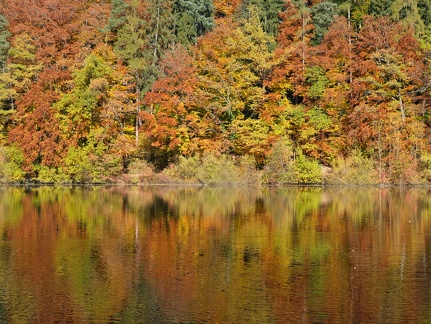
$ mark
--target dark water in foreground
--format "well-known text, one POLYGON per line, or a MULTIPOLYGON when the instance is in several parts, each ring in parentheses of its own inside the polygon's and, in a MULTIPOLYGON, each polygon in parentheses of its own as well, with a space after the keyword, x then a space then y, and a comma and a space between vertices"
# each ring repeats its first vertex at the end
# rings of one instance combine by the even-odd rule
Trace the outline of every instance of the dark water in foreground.
POLYGON ((424 189, 329 189, 309 188, 301 189, 153 188, 95 188, 89 189, 67 188, 2 188, 0 194, 0 323, 427 323, 431 322, 431 191, 424 189))

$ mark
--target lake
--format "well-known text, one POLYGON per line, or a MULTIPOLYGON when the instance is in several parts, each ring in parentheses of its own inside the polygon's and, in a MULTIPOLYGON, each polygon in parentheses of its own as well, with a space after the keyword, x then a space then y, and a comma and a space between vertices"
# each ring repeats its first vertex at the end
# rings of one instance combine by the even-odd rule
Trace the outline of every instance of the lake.
POLYGON ((0 322, 11 323, 319 323, 409 323, 431 322, 431 191, 427 189, 355 188, 206 188, 120 187, 66 188, 46 187, 29 188, 5 187, 0 189, 0 322))

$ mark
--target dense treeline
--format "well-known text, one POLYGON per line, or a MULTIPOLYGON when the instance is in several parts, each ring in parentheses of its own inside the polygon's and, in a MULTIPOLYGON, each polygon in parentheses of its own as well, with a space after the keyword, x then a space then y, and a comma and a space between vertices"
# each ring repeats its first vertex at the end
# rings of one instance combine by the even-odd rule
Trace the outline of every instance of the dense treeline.
POLYGON ((431 180, 430 112, 431 96, 431 3, 426 0, 303 1, 299 0, 149 0, 75 1, 65 4, 57 0, 5 0, 0 5, 0 151, 1 176, 4 181, 83 182, 106 181, 121 177, 128 181, 197 181, 206 183, 235 182, 302 183, 306 182, 361 183, 424 183, 431 180))

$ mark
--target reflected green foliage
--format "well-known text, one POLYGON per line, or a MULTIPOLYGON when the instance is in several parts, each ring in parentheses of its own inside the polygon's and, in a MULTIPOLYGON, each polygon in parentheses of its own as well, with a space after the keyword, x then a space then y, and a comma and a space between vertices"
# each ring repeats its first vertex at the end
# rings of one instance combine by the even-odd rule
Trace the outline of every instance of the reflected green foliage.
POLYGON ((10 225, 17 224, 22 221, 23 211, 23 206, 22 201, 25 195, 22 189, 17 188, 13 189, 8 189, 2 188, 0 191, 0 211, 1 215, 0 222, 2 228, 4 229, 5 225, 8 224, 10 225))
POLYGON ((113 317, 127 323, 159 323, 163 321, 158 308, 154 309, 155 305, 157 305, 156 295, 155 295, 151 286, 143 275, 140 275, 133 287, 133 291, 128 297, 125 307, 117 314, 113 317))

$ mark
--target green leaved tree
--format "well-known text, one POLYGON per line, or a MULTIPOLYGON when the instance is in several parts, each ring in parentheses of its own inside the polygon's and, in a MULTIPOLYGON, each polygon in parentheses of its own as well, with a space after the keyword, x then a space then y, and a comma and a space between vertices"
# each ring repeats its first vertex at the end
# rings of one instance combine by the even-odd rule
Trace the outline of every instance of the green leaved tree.
POLYGON ((61 124, 64 142, 68 143, 68 154, 82 154, 91 152, 92 146, 95 142, 99 141, 99 157, 108 159, 114 155, 123 163, 123 168, 127 167, 129 156, 133 151, 134 123, 135 110, 133 104, 133 93, 131 89, 132 83, 124 66, 118 63, 118 57, 109 47, 101 45, 94 50, 85 60, 82 68, 74 72, 74 88, 68 93, 64 94, 54 106, 57 110, 57 117, 61 124), (71 151, 71 147, 76 149, 71 151))

